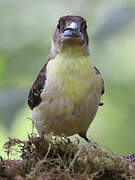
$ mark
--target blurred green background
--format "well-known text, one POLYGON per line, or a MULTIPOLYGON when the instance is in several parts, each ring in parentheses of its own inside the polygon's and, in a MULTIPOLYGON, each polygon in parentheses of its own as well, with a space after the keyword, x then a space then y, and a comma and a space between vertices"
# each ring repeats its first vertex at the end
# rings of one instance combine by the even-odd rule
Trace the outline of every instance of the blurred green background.
POLYGON ((90 47, 91 59, 93 63, 100 71, 105 80, 106 92, 102 99, 104 106, 100 107, 95 119, 88 131, 88 136, 95 141, 100 144, 100 146, 110 151, 122 154, 126 154, 135 153, 135 0, 129 0, 79 0, 75 1, 71 0, 66 1, 62 0, 57 0, 53 1, 47 0, 31 0, 27 1, 23 0, 0 0, 0 147, 1 155, 5 156, 2 149, 3 143, 10 137, 14 137, 24 139, 31 130, 31 121, 27 118, 32 116, 27 104, 27 98, 29 90, 38 73, 45 62, 45 60, 49 52, 52 36, 59 18, 64 15, 81 15, 87 20, 88 28, 88 32, 90 39, 90 47))

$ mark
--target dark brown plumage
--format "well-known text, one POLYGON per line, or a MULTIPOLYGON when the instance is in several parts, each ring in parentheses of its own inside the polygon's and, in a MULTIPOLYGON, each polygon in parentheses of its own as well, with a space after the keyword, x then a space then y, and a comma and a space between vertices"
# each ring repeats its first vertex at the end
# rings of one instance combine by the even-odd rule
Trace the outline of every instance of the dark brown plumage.
POLYGON ((37 77, 30 90, 28 97, 28 104, 31 110, 33 110, 34 107, 38 105, 41 101, 41 99, 40 95, 42 91, 43 87, 45 83, 46 77, 46 67, 50 59, 50 55, 47 59, 45 64, 41 71, 39 73, 37 77))

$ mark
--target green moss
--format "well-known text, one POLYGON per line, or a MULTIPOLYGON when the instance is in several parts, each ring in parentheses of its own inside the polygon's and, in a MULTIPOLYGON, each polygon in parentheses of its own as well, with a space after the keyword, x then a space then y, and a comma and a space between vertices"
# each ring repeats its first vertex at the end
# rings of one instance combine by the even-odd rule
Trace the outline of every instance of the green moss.
POLYGON ((88 147, 84 146, 80 147, 79 144, 79 140, 76 140, 76 142, 71 142, 69 138, 63 137, 53 137, 50 135, 48 135, 43 138, 38 137, 34 134, 30 134, 27 141, 22 141, 18 139, 9 139, 9 141, 5 143, 4 147, 9 157, 12 152, 13 154, 13 147, 19 147, 20 156, 22 160, 17 161, 15 160, 5 160, 1 159, 0 168, 0 177, 2 178, 9 179, 9 175, 10 173, 10 178, 13 177, 13 179, 18 178, 29 180, 43 179, 52 180, 75 180, 73 179, 82 180, 88 179, 93 180, 130 180, 135 179, 135 171, 130 161, 126 158, 115 154, 104 152, 94 143, 89 143, 88 147), (8 168, 8 173, 6 173, 8 168))

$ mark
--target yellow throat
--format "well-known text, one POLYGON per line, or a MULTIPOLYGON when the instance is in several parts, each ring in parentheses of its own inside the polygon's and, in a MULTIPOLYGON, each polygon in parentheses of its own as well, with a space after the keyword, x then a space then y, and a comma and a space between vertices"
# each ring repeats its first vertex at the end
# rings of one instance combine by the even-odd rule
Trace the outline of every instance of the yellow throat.
POLYGON ((51 59, 48 65, 47 70, 47 82, 49 82, 45 85, 49 90, 47 91, 50 91, 57 88, 62 90, 63 94, 68 96, 74 98, 84 98, 85 95, 87 91, 90 91, 90 87, 89 85, 90 81, 93 81, 93 76, 95 76, 95 73, 88 56, 85 56, 81 51, 80 47, 72 47, 64 49, 58 54, 57 54, 55 58, 51 59), (48 85, 48 83, 50 84, 50 88, 47 86, 46 85, 48 85))

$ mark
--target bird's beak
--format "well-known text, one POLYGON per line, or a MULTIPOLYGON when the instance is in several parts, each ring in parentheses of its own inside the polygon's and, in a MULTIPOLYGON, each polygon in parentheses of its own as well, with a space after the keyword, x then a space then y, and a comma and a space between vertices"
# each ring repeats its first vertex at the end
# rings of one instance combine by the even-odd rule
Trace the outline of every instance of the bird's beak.
POLYGON ((63 36, 66 37, 73 37, 74 38, 81 37, 80 27, 77 23, 73 22, 67 26, 66 27, 63 32, 63 36))

